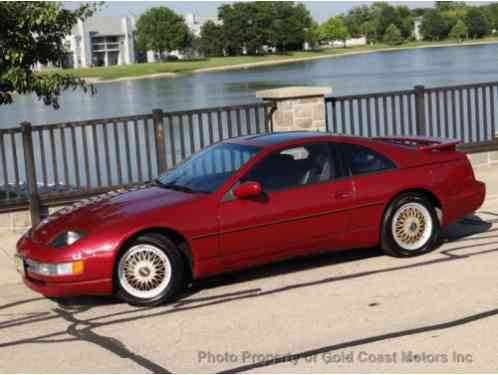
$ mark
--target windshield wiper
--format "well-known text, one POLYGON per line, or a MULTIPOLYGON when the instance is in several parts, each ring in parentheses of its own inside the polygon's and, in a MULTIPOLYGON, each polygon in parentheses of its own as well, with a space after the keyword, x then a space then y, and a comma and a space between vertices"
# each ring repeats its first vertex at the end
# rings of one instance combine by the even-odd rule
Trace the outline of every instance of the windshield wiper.
POLYGON ((192 189, 186 186, 179 185, 172 183, 162 183, 159 179, 155 179, 154 182, 157 186, 168 189, 185 192, 189 193, 193 193, 196 192, 192 189))
POLYGON ((189 187, 181 185, 175 184, 174 182, 168 183, 164 183, 160 181, 161 180, 157 178, 151 181, 155 186, 159 186, 159 187, 178 191, 190 193, 201 193, 208 194, 211 192, 209 191, 199 190, 195 190, 189 187))
POLYGON ((161 184, 161 186, 170 189, 185 192, 189 193, 193 193, 196 192, 192 189, 186 186, 179 185, 175 184, 161 184))

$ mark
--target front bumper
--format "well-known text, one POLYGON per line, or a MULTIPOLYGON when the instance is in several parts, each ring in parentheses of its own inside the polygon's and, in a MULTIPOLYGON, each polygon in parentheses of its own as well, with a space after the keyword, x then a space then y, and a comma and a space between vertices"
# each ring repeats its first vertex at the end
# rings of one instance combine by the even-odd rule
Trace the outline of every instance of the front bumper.
POLYGON ((28 236, 24 236, 17 244, 17 256, 18 270, 20 269, 24 284, 34 291, 49 297, 57 297, 87 295, 103 295, 112 294, 113 290, 112 285, 112 255, 106 253, 96 256, 92 253, 84 254, 77 248, 67 250, 53 249, 45 245, 33 242, 28 236), (33 271, 35 270, 29 266, 35 262, 47 264, 55 264, 66 263, 75 261, 84 262, 84 270, 81 274, 61 275, 55 276, 43 275, 33 271), (19 268, 19 263, 23 264, 19 268))
POLYGON ((107 295, 112 294, 112 280, 110 279, 97 280, 84 282, 59 282, 61 281, 54 282, 38 280, 27 275, 22 278, 25 285, 34 291, 48 297, 61 297, 87 295, 107 295))

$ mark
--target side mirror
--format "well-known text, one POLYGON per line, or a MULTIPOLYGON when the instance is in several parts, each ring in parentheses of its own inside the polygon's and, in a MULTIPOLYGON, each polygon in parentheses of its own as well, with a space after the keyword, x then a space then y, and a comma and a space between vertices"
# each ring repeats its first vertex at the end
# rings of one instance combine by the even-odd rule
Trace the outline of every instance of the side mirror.
POLYGON ((260 196, 262 193, 262 188, 259 182, 247 181, 238 186, 233 192, 236 197, 241 199, 255 197, 260 196))

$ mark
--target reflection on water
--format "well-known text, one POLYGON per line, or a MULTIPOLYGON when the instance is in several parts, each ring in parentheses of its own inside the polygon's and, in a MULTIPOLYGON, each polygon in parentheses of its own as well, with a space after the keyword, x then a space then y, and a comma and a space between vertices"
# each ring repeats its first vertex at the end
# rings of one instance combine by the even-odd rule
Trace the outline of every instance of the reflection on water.
POLYGON ((60 100, 61 109, 56 111, 45 106, 34 97, 28 96, 16 97, 16 104, 0 107, 0 128, 11 127, 22 121, 29 121, 35 124, 92 119, 106 117, 131 115, 151 112, 155 108, 161 108, 166 111, 256 102, 254 91, 263 89, 294 85, 317 85, 333 87, 335 95, 406 89, 418 84, 433 86, 498 80, 498 44, 476 46, 420 49, 367 54, 240 70, 188 75, 176 78, 152 79, 125 81, 97 85, 98 93, 92 97, 77 91, 66 91, 60 100))

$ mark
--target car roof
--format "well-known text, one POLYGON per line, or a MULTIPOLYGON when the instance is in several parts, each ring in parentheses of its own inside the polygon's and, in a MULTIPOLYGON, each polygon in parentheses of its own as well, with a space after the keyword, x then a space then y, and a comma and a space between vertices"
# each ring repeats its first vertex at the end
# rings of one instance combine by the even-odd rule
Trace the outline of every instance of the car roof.
POLYGON ((265 147, 283 144, 291 143, 295 141, 299 141, 308 139, 325 138, 329 138, 335 134, 325 132, 311 131, 292 131, 288 132, 264 133, 243 136, 230 139, 224 142, 250 144, 256 146, 265 147))
POLYGON ((228 143, 241 144, 258 147, 265 149, 272 149, 296 145, 316 141, 327 141, 344 142, 362 145, 382 154, 392 160, 399 166, 405 167, 427 163, 431 158, 435 157, 435 153, 420 153, 416 148, 403 146, 390 142, 386 142, 379 139, 325 132, 309 131, 293 131, 290 132, 266 133, 242 136, 225 140, 223 143, 228 143))

